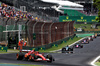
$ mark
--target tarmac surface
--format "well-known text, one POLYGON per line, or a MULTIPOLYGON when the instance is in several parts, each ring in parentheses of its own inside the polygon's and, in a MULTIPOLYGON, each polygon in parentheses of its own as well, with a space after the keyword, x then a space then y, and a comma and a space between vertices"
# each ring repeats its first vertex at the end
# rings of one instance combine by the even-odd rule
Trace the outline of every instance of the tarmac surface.
POLYGON ((55 61, 51 63, 40 61, 42 62, 38 62, 28 61, 22 60, 20 61, 16 60, 16 53, 6 54, 0 54, 0 63, 8 63, 23 64, 31 64, 35 65, 33 64, 37 65, 41 65, 52 66, 50 65, 55 66, 91 66, 91 64, 90 64, 96 57, 100 55, 100 37, 98 37, 92 41, 89 42, 89 44, 83 44, 83 48, 76 48, 74 49, 74 53, 72 54, 61 53, 61 51, 60 51, 57 53, 49 53, 52 54, 55 59, 55 61))

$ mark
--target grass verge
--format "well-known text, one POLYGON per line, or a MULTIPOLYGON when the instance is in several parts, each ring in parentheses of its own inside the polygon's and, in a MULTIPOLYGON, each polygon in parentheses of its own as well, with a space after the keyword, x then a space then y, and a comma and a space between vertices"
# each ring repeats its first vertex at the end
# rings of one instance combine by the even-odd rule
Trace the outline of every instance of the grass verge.
POLYGON ((10 63, 12 64, 8 63, 0 63, 0 66, 2 65, 3 66, 45 66, 43 65, 37 65, 25 64, 14 64, 10 63))
POLYGON ((74 24, 75 29, 76 28, 80 28, 80 27, 86 31, 91 31, 89 30, 94 31, 95 30, 100 31, 100 26, 97 26, 98 29, 97 29, 92 28, 91 30, 91 25, 94 26, 91 24, 74 24), (86 26, 86 28, 84 27, 81 26, 86 26))
POLYGON ((67 46, 65 45, 69 45, 79 40, 80 39, 82 38, 78 37, 74 37, 73 40, 69 39, 66 43, 61 43, 63 44, 58 45, 58 47, 55 46, 55 47, 50 48, 46 50, 39 50, 39 52, 48 52, 61 49, 61 48, 67 46))
POLYGON ((96 66, 100 66, 100 62, 96 62, 95 64, 96 66))
POLYGON ((7 53, 14 53, 19 52, 19 50, 9 49, 8 48, 7 52, 4 52, 0 51, 0 54, 7 53))

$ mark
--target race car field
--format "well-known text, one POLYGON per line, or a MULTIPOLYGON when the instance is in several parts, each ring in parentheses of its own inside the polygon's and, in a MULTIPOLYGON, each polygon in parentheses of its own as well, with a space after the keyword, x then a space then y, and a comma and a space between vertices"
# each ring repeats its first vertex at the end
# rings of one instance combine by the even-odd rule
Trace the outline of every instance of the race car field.
MULTIPOLYGON (((44 61, 38 62, 29 61, 21 60, 22 61, 18 60, 20 61, 16 60, 16 53, 6 54, 0 54, 0 63, 9 63, 22 64, 26 64, 39 65, 43 65, 52 66, 50 65, 55 66, 62 66, 60 65, 67 66, 86 66, 91 65, 91 63, 98 55, 99 57, 100 52, 99 48, 100 50, 100 43, 99 45, 100 41, 99 42, 100 38, 100 37, 98 37, 92 41, 89 42, 89 44, 84 45, 86 44, 82 45, 85 47, 78 49, 74 49, 74 53, 73 54, 59 53, 50 53, 55 59, 55 61, 51 63, 48 63, 44 61)), ((61 52, 60 50, 59 52, 61 52)))

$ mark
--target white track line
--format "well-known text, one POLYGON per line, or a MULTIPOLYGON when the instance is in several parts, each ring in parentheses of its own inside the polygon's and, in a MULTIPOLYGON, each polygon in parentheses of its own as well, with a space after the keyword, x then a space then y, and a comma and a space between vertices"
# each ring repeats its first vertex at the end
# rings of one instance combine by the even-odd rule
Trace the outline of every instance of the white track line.
POLYGON ((99 58, 100 60, 100 56, 99 56, 93 60, 90 64, 93 66, 98 66, 94 64, 99 58))

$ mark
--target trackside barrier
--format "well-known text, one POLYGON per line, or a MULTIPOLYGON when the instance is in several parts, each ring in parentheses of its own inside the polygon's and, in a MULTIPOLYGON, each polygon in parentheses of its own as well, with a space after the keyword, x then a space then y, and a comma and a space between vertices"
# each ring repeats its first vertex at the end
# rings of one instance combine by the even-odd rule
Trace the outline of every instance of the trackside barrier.
POLYGON ((23 50, 24 49, 30 50, 28 49, 32 50, 33 50, 33 49, 37 51, 40 50, 45 50, 51 48, 52 46, 56 46, 57 48, 58 45, 63 43, 64 42, 65 43, 66 42, 71 38, 77 37, 74 35, 72 36, 71 36, 67 38, 65 38, 61 40, 51 43, 46 45, 35 47, 29 47, 25 46, 27 47, 23 46, 23 50))
POLYGON ((52 44, 52 47, 58 47, 58 45, 56 44, 52 44))
POLYGON ((38 48, 30 48, 30 50, 33 50, 38 51, 38 48))
POLYGON ((45 47, 39 47, 39 50, 45 50, 45 47))
POLYGON ((77 31, 74 33, 100 33, 100 31, 85 31, 77 32, 77 31))
POLYGON ((0 52, 7 52, 7 47, 0 47, 0 52))

